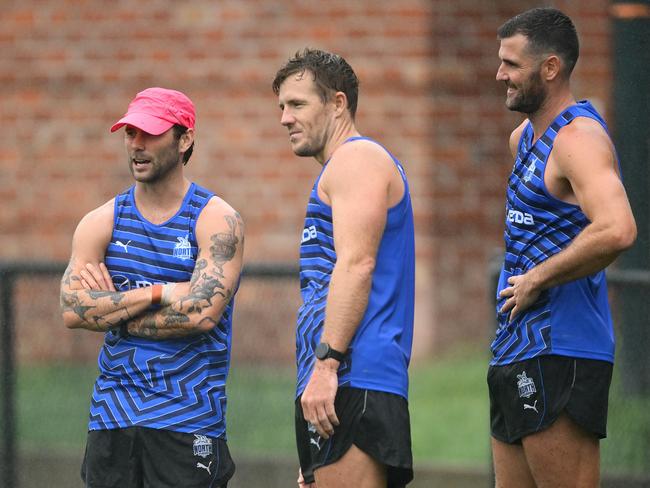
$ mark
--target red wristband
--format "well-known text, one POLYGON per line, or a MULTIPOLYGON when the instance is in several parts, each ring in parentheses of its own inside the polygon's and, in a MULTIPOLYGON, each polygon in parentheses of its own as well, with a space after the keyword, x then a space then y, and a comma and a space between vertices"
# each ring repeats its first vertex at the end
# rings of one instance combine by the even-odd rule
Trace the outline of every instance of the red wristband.
POLYGON ((163 288, 161 284, 155 284, 150 288, 152 288, 152 292, 151 301, 152 305, 157 305, 161 303, 162 295, 163 288))

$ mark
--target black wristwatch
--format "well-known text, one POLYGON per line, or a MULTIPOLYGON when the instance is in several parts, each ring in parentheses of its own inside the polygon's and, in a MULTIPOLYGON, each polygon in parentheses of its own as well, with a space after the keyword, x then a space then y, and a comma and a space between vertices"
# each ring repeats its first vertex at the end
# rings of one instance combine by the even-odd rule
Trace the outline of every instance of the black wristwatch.
POLYGON ((322 360, 332 358, 342 363, 345 358, 345 353, 336 350, 330 347, 329 343, 322 342, 318 344, 315 350, 315 354, 317 359, 322 360))

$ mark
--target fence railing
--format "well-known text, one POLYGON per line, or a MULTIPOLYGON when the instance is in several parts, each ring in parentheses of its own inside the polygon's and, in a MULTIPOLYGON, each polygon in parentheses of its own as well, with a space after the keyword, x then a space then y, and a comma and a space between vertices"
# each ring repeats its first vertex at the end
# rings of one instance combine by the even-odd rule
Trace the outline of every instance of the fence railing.
MULTIPOLYGON (((19 280, 29 277, 45 277, 55 279, 63 274, 66 264, 53 262, 0 262, 0 336, 2 340, 0 347, 0 394, 0 405, 3 422, 0 443, 0 486, 7 488, 16 488, 18 459, 17 428, 16 394, 16 324, 20 319, 16 315, 16 300, 20 287, 16 286, 19 280)), ((625 296, 625 290, 640 290, 650 298, 650 272, 642 270, 629 270, 613 268, 607 272, 609 286, 615 292, 625 296)), ((246 265, 242 277, 260 280, 288 279, 297 280, 298 270, 295 265, 254 263, 246 265)), ((489 267, 488 274, 491 286, 496 287, 499 265, 492 262, 489 267)), ((644 481, 650 474, 650 462, 643 476, 644 481)), ((641 484, 632 485, 627 477, 625 486, 645 486, 641 484)), ((638 426, 650 430, 650 425, 638 426)), ((614 486, 605 482, 602 486, 614 486)), ((648 323, 650 316, 643 319, 648 323)), ((650 366, 650 358, 646 361, 650 366)))
MULTIPOLYGON (((0 294, 1 306, 0 336, 2 340, 0 347, 0 369, 1 373, 0 382, 0 405, 3 422, 0 443, 0 486, 7 488, 16 488, 16 472, 17 460, 16 427, 16 390, 15 321, 15 305, 14 301, 16 280, 26 276, 33 277, 51 277, 62 276, 68 263, 54 262, 0 262, 0 294)), ((298 269, 296 265, 282 264, 254 263, 245 265, 242 274, 242 278, 270 279, 285 278, 297 279, 298 269)))

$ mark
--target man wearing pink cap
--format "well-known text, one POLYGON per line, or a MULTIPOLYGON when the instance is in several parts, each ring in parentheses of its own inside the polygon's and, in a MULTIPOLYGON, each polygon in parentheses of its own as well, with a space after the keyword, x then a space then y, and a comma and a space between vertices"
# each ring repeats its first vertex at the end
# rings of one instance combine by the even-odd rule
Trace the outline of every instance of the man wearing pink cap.
POLYGON ((65 326, 103 333, 105 338, 99 357, 100 372, 93 391, 86 451, 81 473, 87 487, 188 487, 225 487, 235 470, 226 442, 226 381, 230 359, 233 305, 242 265, 244 228, 240 215, 222 199, 183 176, 194 145, 195 109, 190 99, 179 91, 151 87, 137 94, 124 116, 111 127, 112 133, 123 127, 128 166, 136 184, 87 215, 80 221, 73 238, 71 260, 61 282, 61 306, 65 326))

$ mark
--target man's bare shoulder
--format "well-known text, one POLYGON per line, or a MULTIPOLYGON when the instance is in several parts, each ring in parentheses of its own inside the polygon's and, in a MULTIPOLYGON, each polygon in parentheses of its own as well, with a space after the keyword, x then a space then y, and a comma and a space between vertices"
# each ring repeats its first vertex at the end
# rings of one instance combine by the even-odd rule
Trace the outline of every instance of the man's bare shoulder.
POLYGON ((610 138, 603 126, 597 120, 587 117, 577 117, 570 123, 561 128, 555 140, 555 144, 572 144, 575 140, 581 143, 588 141, 598 144, 604 144, 610 147, 612 146, 610 138))
POLYGON ((74 233, 72 250, 74 255, 84 264, 88 262, 94 263, 102 261, 106 247, 110 241, 113 230, 114 199, 112 199, 99 207, 87 213, 80 221, 74 233))
POLYGON ((87 213, 80 221, 79 226, 97 227, 101 228, 108 225, 112 228, 114 213, 114 209, 115 199, 113 198, 87 213))
POLYGON ((526 118, 522 123, 513 130, 510 136, 509 141, 509 146, 512 156, 516 157, 517 152, 520 140, 522 135, 525 128, 530 121, 526 118))
POLYGON ((203 216, 204 214, 212 216, 223 215, 239 215, 237 211, 227 202, 223 199, 215 195, 208 201, 200 215, 203 216))
POLYGON ((388 173, 395 171, 393 162, 387 150, 375 142, 364 139, 348 142, 338 147, 332 156, 325 172, 337 178, 347 174, 355 174, 370 171, 376 172, 381 171, 388 173))
POLYGON ((205 232, 209 233, 227 231, 243 236, 244 228, 244 223, 239 213, 229 204, 223 199, 215 195, 210 199, 201 212, 197 222, 197 233, 201 233, 205 232))
POLYGON ((554 142, 552 155, 554 160, 562 166, 574 164, 583 161, 592 164, 604 164, 611 165, 615 160, 615 153, 612 141, 606 131, 598 121, 587 117, 578 117, 559 131, 554 142))

